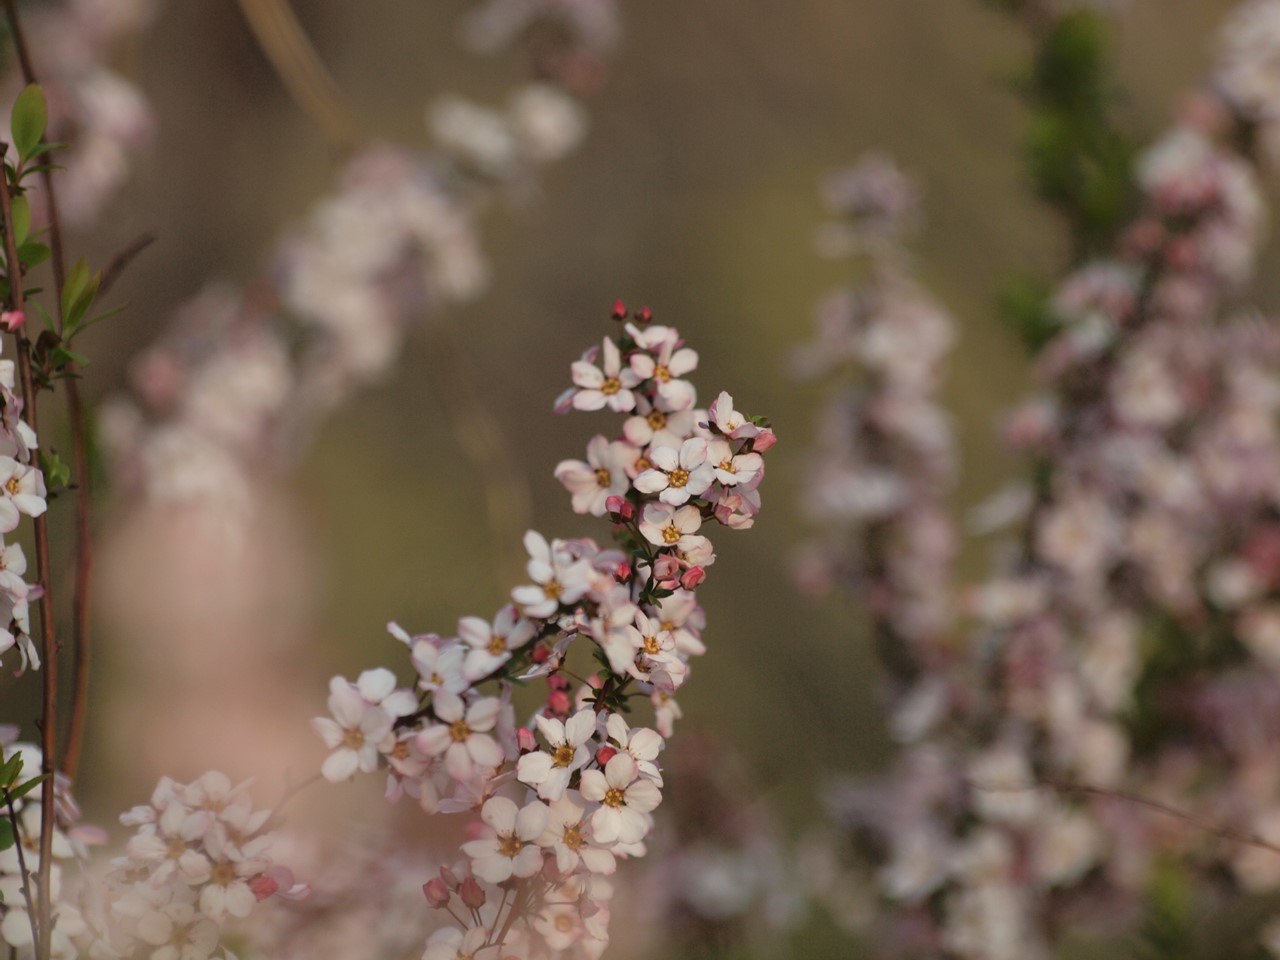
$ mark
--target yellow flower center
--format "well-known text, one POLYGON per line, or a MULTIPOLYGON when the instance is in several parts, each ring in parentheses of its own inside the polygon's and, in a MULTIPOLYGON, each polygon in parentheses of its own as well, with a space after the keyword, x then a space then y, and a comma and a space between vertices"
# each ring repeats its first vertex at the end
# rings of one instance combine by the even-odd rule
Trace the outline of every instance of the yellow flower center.
POLYGON ((670 524, 662 530, 662 535, 664 543, 668 545, 672 545, 680 541, 681 533, 674 524, 670 524))
POLYGON ((620 789, 611 787, 607 791, 602 801, 604 805, 614 808, 622 807, 625 803, 625 792, 620 789))
POLYGON ((668 473, 668 477, 669 485, 674 488, 683 488, 688 483, 690 472, 682 468, 677 468, 668 473))
POLYGON ((391 758, 402 760, 407 759, 409 755, 409 747, 407 741, 402 740, 396 743, 390 754, 391 758))
POLYGON ((654 410, 647 415, 646 420, 651 429, 655 430, 659 430, 666 426, 667 419, 665 413, 659 410, 654 410))
POLYGON ((236 878, 234 868, 230 863, 219 863, 213 869, 211 873, 211 881, 219 885, 226 886, 230 885, 236 878))
POLYGON ((655 636, 645 636, 643 639, 643 648, 645 652, 651 655, 661 652, 661 645, 655 636))
POLYGON ((471 732, 465 720, 458 720, 451 724, 449 730, 452 740, 459 743, 463 742, 470 736, 471 732))
POLYGON ((564 744, 556 748, 553 757, 554 764, 559 767, 568 767, 572 762, 576 752, 573 747, 567 744, 564 744))
POLYGON ((559 581, 553 578, 543 585, 543 593, 549 599, 558 600, 562 594, 564 589, 562 585, 559 581))
POLYGON ((494 633, 486 647, 487 650, 491 655, 498 656, 506 651, 506 637, 494 633))
POLYGON ((638 473, 651 469, 653 465, 649 459, 643 456, 642 456, 637 459, 633 465, 633 469, 638 473))
POLYGON ((168 859, 177 859, 183 855, 187 850, 187 846, 180 836, 170 837, 165 848, 168 859))
POLYGON ((8 480, 5 485, 5 489, 12 495, 17 495, 20 490, 20 483, 19 478, 15 475, 8 480))
POLYGON ((603 394, 607 396, 611 396, 617 394, 621 389, 621 383, 619 379, 614 377, 610 377, 605 380, 600 389, 603 394))
POLYGON ((561 913, 556 916, 554 925, 557 930, 562 933, 567 933, 573 929, 575 925, 571 916, 567 913, 561 913))
POLYGON ((579 824, 567 825, 564 830, 562 840, 565 846, 571 850, 576 851, 584 845, 585 841, 581 834, 580 823, 579 824))
POLYGON ((736 470, 731 457, 721 461, 718 468, 727 472, 736 474, 736 470))
POLYGON ((358 750, 364 746, 365 740, 364 733, 359 729, 350 729, 345 732, 343 740, 343 746, 349 749, 358 750))
POLYGON ((499 838, 498 848, 499 854, 505 857, 513 858, 518 855, 524 845, 522 841, 513 835, 504 835, 499 838))
POLYGON ((595 470, 595 475, 598 486, 602 488, 608 488, 611 482, 611 476, 609 470, 602 468, 595 470))
POLYGON ((668 368, 663 365, 657 365, 654 372, 654 377, 661 382, 668 382, 671 378, 671 374, 668 368))

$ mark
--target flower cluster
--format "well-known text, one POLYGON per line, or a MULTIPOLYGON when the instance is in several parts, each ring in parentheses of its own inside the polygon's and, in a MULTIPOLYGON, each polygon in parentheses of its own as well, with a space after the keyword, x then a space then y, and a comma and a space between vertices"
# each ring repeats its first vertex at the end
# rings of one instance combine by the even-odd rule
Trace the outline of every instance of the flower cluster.
MULTIPOLYGON (((32 47, 41 53, 38 66, 51 108, 50 124, 51 138, 69 145, 59 158, 58 199, 61 216, 78 227, 92 222, 128 179, 132 156, 149 141, 153 126, 149 105, 139 89, 110 65, 121 49, 151 21, 159 5, 157 0, 117 0, 108 4, 90 0, 69 0, 33 9, 27 26, 32 47)), ((15 58, 5 85, 4 103, 12 103, 14 94, 26 84, 15 58)), ((32 205, 42 220, 44 203, 32 205)))
POLYGON ((245 782, 236 786, 222 774, 211 770, 187 785, 165 778, 157 785, 149 803, 123 813, 120 823, 136 829, 122 856, 114 859, 103 883, 84 894, 82 944, 94 957, 120 958, 144 955, 156 960, 204 960, 232 956, 220 947, 225 926, 249 917, 257 903, 275 896, 296 900, 308 895, 308 886, 295 882, 290 871, 276 863, 270 855, 274 814, 270 809, 255 810, 245 782))
MULTIPOLYGON (((894 676, 911 678, 894 703, 893 733, 907 745, 885 781, 845 783, 830 794, 842 844, 827 841, 815 858, 823 892, 851 918, 868 912, 866 889, 892 904, 885 939, 897 955, 988 960, 1048 956, 1067 918, 1089 912, 1096 932, 1119 929, 1140 911, 1157 870, 1175 869, 1191 890, 1273 891, 1280 883, 1275 854, 1250 844, 1223 849, 1208 833, 1125 800, 1136 795, 1242 835, 1270 837, 1280 819, 1280 763, 1273 745, 1279 724, 1276 497, 1280 444, 1275 418, 1280 377, 1280 335, 1255 315, 1228 310, 1252 275, 1265 220, 1255 158, 1241 148, 1258 116, 1217 88, 1197 94, 1178 124, 1136 160, 1139 207, 1108 259, 1081 264, 1051 299, 1054 333, 1036 359, 1043 389, 1005 422, 1005 438, 1034 461, 1033 483, 1004 491, 981 511, 980 527, 1014 533, 989 579, 963 594, 968 636, 943 636, 944 658, 909 641, 889 650, 894 676)), ((867 526, 851 530, 855 551, 890 549, 908 561, 931 544, 927 534, 876 541, 867 526)), ((874 581, 859 580, 878 622, 915 613, 897 606, 907 595, 873 589, 874 581)), ((1229 50, 1261 5, 1248 3, 1228 28, 1229 50)), ((850 424, 864 431, 865 411, 850 424)))
POLYGON ((132 367, 133 397, 110 404, 104 414, 104 434, 113 457, 117 488, 156 502, 185 504, 217 513, 220 522, 251 515, 253 485, 291 459, 317 423, 355 390, 382 377, 395 364, 411 325, 446 304, 471 301, 485 289, 489 270, 477 230, 479 215, 499 192, 527 189, 543 166, 569 153, 585 135, 585 113, 573 95, 589 60, 596 75, 609 45, 600 39, 601 23, 615 24, 614 2, 585 5, 492 3, 473 11, 466 34, 484 50, 524 36, 521 26, 548 18, 557 25, 554 55, 538 46, 537 80, 522 85, 500 112, 450 96, 429 109, 427 121, 438 148, 422 155, 386 143, 364 147, 349 163, 338 187, 317 203, 305 221, 281 240, 261 284, 247 291, 212 286, 180 310, 168 335, 138 358, 132 367), (576 13, 578 6, 592 7, 590 15, 576 13))
POLYGON ((461 859, 445 866, 423 886, 428 903, 461 922, 430 935, 425 960, 484 957, 598 956, 606 944, 615 861, 644 854, 664 785, 658 758, 680 714, 675 695, 688 678, 690 657, 703 653, 703 614, 693 594, 715 557, 704 526, 750 527, 760 506, 761 454, 775 439, 765 421, 745 417, 725 392, 706 410, 698 408, 693 385, 684 378, 698 362, 674 328, 654 325, 647 309, 572 366, 574 384, 556 404, 560 410, 604 408, 628 415, 616 440, 601 435, 590 442, 587 461, 565 461, 556 470, 579 512, 610 518, 617 546, 604 549, 589 539, 550 540, 531 530, 525 537, 528 579, 492 618, 462 618, 455 636, 411 635, 392 624, 392 633, 405 644, 417 677, 413 688, 399 688, 388 669, 367 670, 354 682, 335 677, 330 688, 329 715, 313 722, 330 753, 321 770, 331 782, 384 768, 389 800, 412 797, 428 812, 479 811, 466 830, 461 859), (546 682, 546 701, 527 726, 516 726, 512 685, 536 678, 546 682), (635 700, 651 702, 655 726, 635 726, 626 716, 635 700), (582 645, 591 649, 597 668, 583 680, 569 668, 582 645))
MULTIPOLYGON (((39 907, 35 878, 41 866, 41 805, 37 791, 21 797, 14 803, 12 814, 7 807, 0 807, 0 819, 16 826, 16 843, 6 848, 0 844, 0 944, 19 957, 33 956, 34 926, 29 905, 39 907)), ((61 960, 70 960, 81 955, 78 948, 87 927, 81 910, 65 892, 64 863, 88 860, 88 844, 101 842, 99 831, 79 823, 80 811, 71 795, 68 782, 59 775, 55 784, 55 819, 51 850, 53 861, 50 866, 51 916, 55 924, 50 955, 61 960)), ((19 756, 24 776, 33 775, 42 768, 42 754, 38 746, 17 740, 16 728, 0 725, 0 766, 19 756)))
POLYGON ((19 673, 29 667, 40 668, 38 648, 30 636, 29 603, 39 596, 38 588, 26 582, 27 561, 21 544, 4 542, 4 536, 17 530, 23 516, 33 518, 42 515, 47 509, 45 479, 36 459, 38 443, 35 431, 22 418, 23 400, 16 392, 16 368, 13 360, 0 360, 0 657, 16 646, 20 658, 19 673))

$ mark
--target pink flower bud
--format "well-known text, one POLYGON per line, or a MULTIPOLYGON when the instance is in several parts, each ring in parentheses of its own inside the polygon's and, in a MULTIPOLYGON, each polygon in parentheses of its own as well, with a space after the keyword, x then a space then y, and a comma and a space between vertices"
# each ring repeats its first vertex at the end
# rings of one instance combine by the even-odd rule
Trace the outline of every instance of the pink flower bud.
POLYGON ((614 574, 617 581, 621 583, 628 583, 632 577, 633 573, 630 563, 626 562, 619 562, 616 567, 614 574))
POLYGON ((611 318, 616 321, 621 321, 625 319, 627 315, 627 309, 622 299, 617 299, 613 305, 611 313, 611 318))
POLYGON ((259 901, 265 900, 275 894, 279 890, 279 885, 275 879, 266 874, 262 874, 253 878, 249 883, 249 887, 255 898, 259 901))
POLYGON ((439 871, 440 877, 446 885, 452 888, 457 886, 459 881, 456 874, 446 865, 442 865, 439 871))
POLYGON ((613 757, 618 753, 617 749, 608 745, 604 745, 599 748, 595 754, 595 758, 600 767, 604 767, 608 762, 613 757))
POLYGON ((461 885, 459 895, 464 905, 471 909, 478 909, 483 906, 487 898, 485 892, 473 877, 468 877, 461 885))
POLYGON ((683 588, 687 590, 692 590, 704 581, 706 576, 706 572, 704 568, 700 566, 695 566, 685 571, 680 578, 680 583, 683 588))
POLYGON ((423 885, 423 892, 429 904, 435 909, 441 909, 448 906, 451 896, 449 888, 441 878, 437 877, 429 881, 423 885))
POLYGON ((653 318, 653 311, 647 306, 635 312, 634 317, 637 323, 643 326, 649 324, 653 318))
POLYGON ((776 444, 777 440, 776 435, 771 428, 760 428, 760 432, 754 436, 752 448, 755 452, 764 452, 776 444))
POLYGON ((635 517, 635 510, 633 504, 623 496, 613 495, 606 498, 606 509, 611 519, 615 522, 629 522, 635 517))
POLYGON ((665 554, 658 558, 654 565, 654 573, 656 578, 662 581, 674 580, 679 576, 681 568, 679 559, 672 554, 665 554))
POLYGON ((554 716, 567 716, 571 709, 572 704, 567 693, 563 691, 554 691, 548 696, 547 703, 548 709, 554 716))
POLYGON ((518 747, 521 753, 527 753, 537 751, 537 743, 532 731, 526 728, 520 728, 517 732, 517 741, 518 747))
POLYGON ((547 646, 540 644, 533 648, 531 655, 533 662, 537 664, 541 664, 546 662, 550 659, 551 651, 547 646))
POLYGON ((26 323, 26 317, 24 311, 4 311, 0 313, 0 324, 7 330, 11 332, 18 330, 26 323))

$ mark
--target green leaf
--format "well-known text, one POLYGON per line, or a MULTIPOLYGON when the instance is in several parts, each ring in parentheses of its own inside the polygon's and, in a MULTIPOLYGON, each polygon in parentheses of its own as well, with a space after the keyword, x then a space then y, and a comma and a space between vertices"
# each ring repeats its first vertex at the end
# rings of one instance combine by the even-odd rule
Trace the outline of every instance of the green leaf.
POLYGON ((0 820, 0 852, 12 848, 15 844, 15 839, 12 823, 6 818, 0 820))
POLYGON ((69 486, 71 478, 71 469, 55 452, 51 451, 45 453, 41 453, 39 459, 48 489, 51 493, 63 491, 69 486))
POLYGON ((19 245, 17 252, 21 263, 29 269, 49 259, 51 255, 51 250, 49 246, 36 240, 29 240, 19 245))
POLYGON ((23 763, 22 755, 16 752, 2 765, 0 765, 0 788, 7 787, 15 782, 22 769, 23 763))
POLYGON ((20 247, 27 239, 30 231, 31 215, 29 203, 24 196, 14 196, 11 203, 13 233, 15 245, 20 247))
POLYGON ((43 92, 37 84, 30 84, 18 96, 13 107, 11 125, 13 142, 20 158, 25 160, 33 156, 44 134, 47 124, 47 106, 43 92))
MULTIPOLYGON (((90 285, 92 279, 87 261, 80 259, 73 264, 66 276, 63 287, 61 302, 62 313, 64 317, 69 319, 73 309, 83 296, 90 285)), ((96 293, 96 283, 94 289, 96 293)))
POLYGON ((49 774, 42 774, 23 783, 9 792, 10 799, 15 801, 25 796, 49 777, 49 774))

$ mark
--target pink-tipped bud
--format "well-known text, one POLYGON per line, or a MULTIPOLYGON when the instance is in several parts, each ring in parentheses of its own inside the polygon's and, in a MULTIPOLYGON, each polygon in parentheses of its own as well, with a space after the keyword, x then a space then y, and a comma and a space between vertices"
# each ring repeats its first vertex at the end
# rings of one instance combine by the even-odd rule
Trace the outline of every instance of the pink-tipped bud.
POLYGON ((616 580, 620 583, 626 583, 631 580, 633 573, 630 563, 626 562, 619 562, 615 568, 614 575, 616 580))
POLYGON ((621 321, 625 319, 627 315, 627 309, 623 301, 619 298, 613 305, 611 313, 611 318, 616 321, 621 321))
POLYGON ((517 742, 519 751, 523 754, 526 753, 534 752, 538 749, 536 741, 532 731, 526 728, 520 728, 517 732, 517 742))
POLYGON ((606 509, 611 520, 618 523, 629 522, 635 517, 635 509, 633 504, 624 497, 614 495, 608 497, 606 501, 606 509))
POLYGON ((532 661, 536 664, 541 664, 547 662, 551 656, 551 649, 540 643, 532 649, 531 656, 532 661))
POLYGON ((600 767, 604 767, 618 752, 616 748, 608 745, 604 745, 599 748, 595 754, 595 758, 600 767))
POLYGON ((249 885, 250 890, 258 901, 264 900, 274 895, 279 889, 279 884, 274 878, 266 874, 261 874, 250 880, 249 885))
POLYGON ((440 877, 448 887, 452 888, 457 887, 459 882, 456 874, 446 865, 442 865, 439 870, 440 877))
POLYGON ((437 877, 429 881, 423 885, 423 891, 427 901, 435 909, 442 909, 448 906, 451 896, 449 888, 441 878, 437 877))
POLYGON ((760 431, 753 439, 752 449, 756 452, 763 452, 769 449, 775 445, 777 441, 776 435, 771 428, 763 427, 760 431))
POLYGON ((692 590, 704 581, 706 576, 706 572, 704 568, 700 566, 694 566, 685 571, 680 578, 680 583, 683 588, 687 590, 692 590))
POLYGON ((634 317, 637 323, 643 326, 652 322, 653 314, 650 308, 647 306, 635 312, 634 317))
POLYGON ((21 311, 4 311, 0 313, 0 324, 7 330, 11 332, 18 330, 25 325, 26 319, 25 312, 21 311))
POLYGON ((487 898, 486 894, 474 877, 469 877, 461 884, 459 895, 464 905, 471 909, 480 909, 485 903, 487 898))
POLYGON ((654 577, 661 582, 670 582, 675 580, 680 576, 681 568, 679 559, 671 554, 664 554, 654 562, 654 577))
POLYGON ((552 692, 548 697, 547 702, 547 709, 555 716, 568 716, 572 705, 568 694, 564 691, 557 690, 552 692))
POLYGON ((567 691, 571 685, 571 681, 566 677, 558 673, 549 676, 546 681, 549 689, 556 690, 563 690, 567 691))

